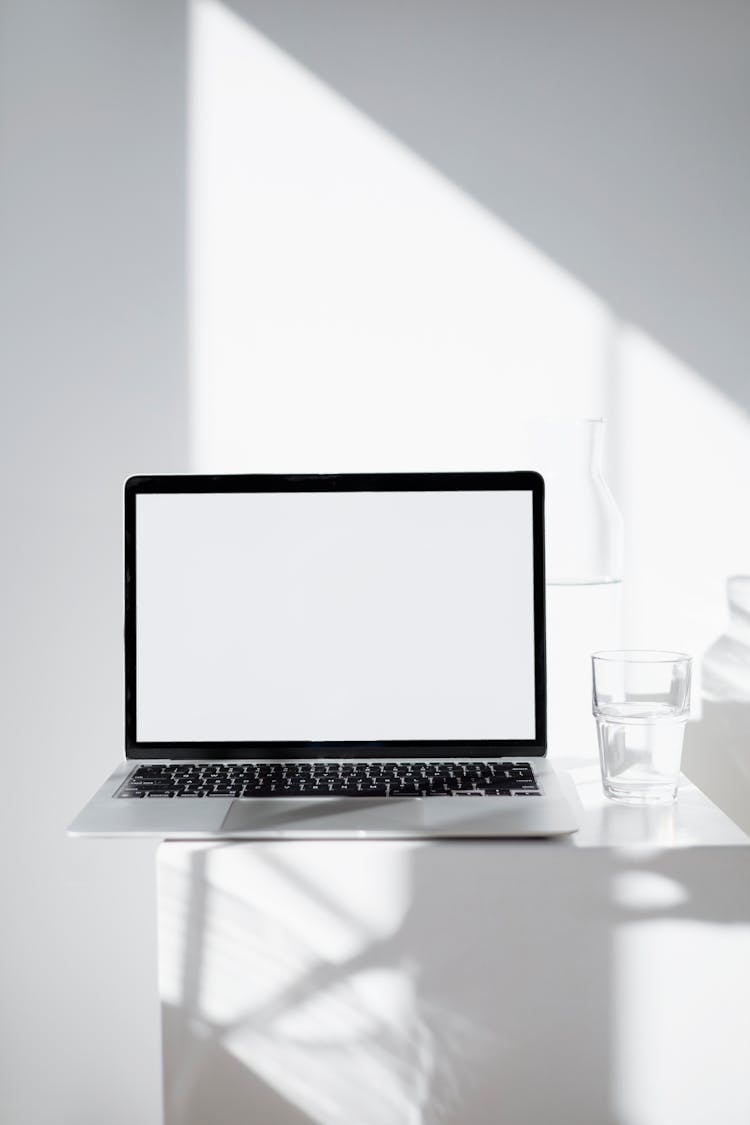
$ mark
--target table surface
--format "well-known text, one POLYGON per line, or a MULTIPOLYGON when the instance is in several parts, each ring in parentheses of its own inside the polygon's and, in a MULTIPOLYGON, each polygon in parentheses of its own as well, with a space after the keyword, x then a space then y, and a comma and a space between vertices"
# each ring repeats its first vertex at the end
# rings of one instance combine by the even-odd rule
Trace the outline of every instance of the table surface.
POLYGON ((553 764, 572 785, 584 809, 580 831, 567 839, 575 847, 626 847, 657 848, 708 846, 749 845, 750 840, 741 829, 686 778, 681 778, 677 801, 673 805, 632 807, 614 803, 605 797, 602 788, 599 764, 586 759, 563 759, 553 764))
POLYGON ((254 1121, 278 1125, 421 1125, 425 1123, 548 1125, 552 1122, 600 1125, 748 1125, 750 1094, 746 1063, 750 1042, 750 855, 749 839, 687 781, 673 807, 636 809, 612 805, 603 798, 595 765, 569 761, 555 764, 568 770, 584 807, 583 825, 577 836, 553 841, 365 841, 168 843, 159 848, 160 987, 163 1009, 165 1116, 167 1125, 236 1125, 254 1121))

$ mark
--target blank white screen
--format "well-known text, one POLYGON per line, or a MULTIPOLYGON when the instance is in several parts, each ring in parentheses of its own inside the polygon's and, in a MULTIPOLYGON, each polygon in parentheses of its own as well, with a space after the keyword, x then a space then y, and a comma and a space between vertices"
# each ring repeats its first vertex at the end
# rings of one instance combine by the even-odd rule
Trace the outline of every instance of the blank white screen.
POLYGON ((407 492, 140 494, 136 499, 137 740, 142 741, 214 741, 462 739, 531 739, 535 738, 532 492, 407 492))

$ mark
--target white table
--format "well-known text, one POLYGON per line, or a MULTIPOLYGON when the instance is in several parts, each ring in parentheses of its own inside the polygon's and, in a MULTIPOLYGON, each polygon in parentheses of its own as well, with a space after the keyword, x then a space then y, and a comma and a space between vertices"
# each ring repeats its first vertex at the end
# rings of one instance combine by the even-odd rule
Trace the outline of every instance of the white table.
POLYGON ((750 840, 687 781, 674 808, 642 810, 614 806, 602 798, 596 766, 569 764, 586 812, 578 836, 559 841, 327 842, 164 844, 159 851, 160 984, 163 1008, 166 1125, 416 1125, 426 1123, 537 1125, 747 1125, 750 1116, 750 840))

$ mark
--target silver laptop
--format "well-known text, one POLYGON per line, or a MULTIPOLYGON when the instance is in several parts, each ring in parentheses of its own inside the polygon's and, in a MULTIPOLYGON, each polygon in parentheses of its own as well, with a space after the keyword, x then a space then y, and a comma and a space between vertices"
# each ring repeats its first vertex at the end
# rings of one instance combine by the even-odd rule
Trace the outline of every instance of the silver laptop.
POLYGON ((187 838, 446 837, 545 836, 575 832, 579 817, 546 758, 544 547, 544 484, 536 472, 360 475, 139 476, 125 484, 125 759, 73 821, 71 834, 187 838))

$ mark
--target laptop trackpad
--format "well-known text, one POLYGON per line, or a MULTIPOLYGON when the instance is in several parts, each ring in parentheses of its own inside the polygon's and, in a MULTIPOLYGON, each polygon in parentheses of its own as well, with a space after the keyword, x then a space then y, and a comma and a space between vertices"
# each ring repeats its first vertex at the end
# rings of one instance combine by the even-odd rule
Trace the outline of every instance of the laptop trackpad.
POLYGON ((376 837, 424 835, 424 801, 419 798, 397 798, 386 800, 374 798, 331 797, 310 799, 282 799, 234 800, 221 827, 221 835, 232 835, 245 838, 277 838, 334 837, 355 838, 370 835, 376 837))

